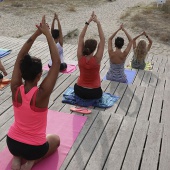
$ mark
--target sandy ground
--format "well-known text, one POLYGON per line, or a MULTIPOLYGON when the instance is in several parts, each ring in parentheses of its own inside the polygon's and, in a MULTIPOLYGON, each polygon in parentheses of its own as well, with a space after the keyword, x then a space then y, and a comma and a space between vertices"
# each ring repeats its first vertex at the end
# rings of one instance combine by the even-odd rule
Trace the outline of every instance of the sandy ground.
MULTIPOLYGON (((122 21, 120 19, 121 15, 129 8, 138 5, 142 4, 147 5, 152 2, 155 2, 155 0, 116 0, 111 2, 104 0, 97 0, 99 1, 94 0, 92 4, 91 1, 84 0, 82 4, 82 1, 74 0, 66 1, 58 0, 44 1, 42 0, 42 2, 34 0, 30 2, 27 0, 20 0, 20 3, 16 4, 17 1, 7 0, 9 1, 0 2, 0 35, 14 37, 21 37, 25 35, 30 34, 35 30, 35 24, 39 23, 41 19, 42 15, 46 14, 47 21, 50 25, 52 20, 54 12, 58 12, 64 32, 66 34, 74 29, 81 31, 84 25, 85 21, 87 21, 92 11, 95 11, 102 25, 106 39, 107 40, 110 35, 118 28, 122 21)), ((91 23, 88 30, 86 37, 97 38, 98 40, 98 32, 95 23, 91 23)), ((66 43, 77 44, 77 36, 65 39, 66 43)), ((133 36, 137 34, 134 29, 128 29, 129 33, 133 36)))

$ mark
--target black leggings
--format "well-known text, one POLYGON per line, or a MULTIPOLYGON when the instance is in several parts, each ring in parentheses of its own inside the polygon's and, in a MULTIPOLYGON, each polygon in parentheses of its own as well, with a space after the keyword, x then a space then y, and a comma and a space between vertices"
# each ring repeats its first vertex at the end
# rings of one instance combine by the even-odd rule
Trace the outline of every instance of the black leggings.
POLYGON ((48 152, 49 148, 49 143, 47 142, 42 145, 40 145, 36 146, 23 143, 17 141, 7 136, 7 144, 8 148, 12 155, 19 157, 21 157, 27 160, 36 160, 41 158, 48 152))
MULTIPOLYGON (((60 71, 63 71, 67 69, 67 64, 65 63, 61 63, 60 66, 60 71)), ((52 66, 48 65, 49 68, 52 66)))
POLYGON ((103 93, 101 87, 97 88, 90 89, 79 86, 76 84, 74 86, 74 93, 79 97, 83 99, 97 99, 101 98, 103 93))

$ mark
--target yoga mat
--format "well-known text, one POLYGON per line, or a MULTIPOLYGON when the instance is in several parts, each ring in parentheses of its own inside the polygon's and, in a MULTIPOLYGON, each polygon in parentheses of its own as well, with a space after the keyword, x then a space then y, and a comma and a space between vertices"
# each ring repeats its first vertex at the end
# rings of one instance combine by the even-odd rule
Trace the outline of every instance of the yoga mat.
POLYGON ((9 54, 10 54, 11 50, 7 49, 1 49, 0 47, 0 58, 4 57, 9 54))
MULTIPOLYGON (((59 169, 66 157, 69 151, 85 123, 87 118, 88 117, 71 114, 68 114, 60 112, 50 110, 48 111, 47 128, 47 134, 56 134, 60 136, 60 140, 61 140, 60 146, 56 152, 52 155, 51 156, 46 158, 37 164, 31 169, 34 170, 59 170, 59 169)), ((12 158, 12 156, 8 150, 8 148, 4 149, 0 154, 0 170, 10 170, 12 158)))
POLYGON ((0 89, 1 89, 8 85, 11 81, 10 79, 3 78, 2 82, 0 82, 0 89))
MULTIPOLYGON (((134 70, 128 70, 126 69, 124 70, 127 77, 128 83, 128 84, 132 84, 135 78, 137 72, 134 70)), ((103 79, 104 80, 108 80, 106 78, 106 74, 103 79)))
POLYGON ((64 93, 63 96, 62 102, 65 103, 86 107, 92 106, 102 108, 108 108, 114 105, 114 103, 120 98, 117 96, 115 96, 111 94, 107 93, 103 93, 102 97, 99 99, 83 99, 75 95, 74 90, 72 87, 68 87, 64 93))
MULTIPOLYGON (((76 66, 71 64, 67 64, 67 69, 63 71, 60 72, 63 73, 69 74, 75 71, 76 70, 76 66)), ((49 69, 48 65, 45 65, 43 68, 43 70, 49 71, 49 69)))
MULTIPOLYGON (((152 64, 150 62, 146 62, 145 69, 143 70, 150 71, 154 68, 153 67, 152 64)), ((126 68, 130 68, 131 69, 132 68, 131 63, 130 61, 130 64, 126 66, 126 68)))

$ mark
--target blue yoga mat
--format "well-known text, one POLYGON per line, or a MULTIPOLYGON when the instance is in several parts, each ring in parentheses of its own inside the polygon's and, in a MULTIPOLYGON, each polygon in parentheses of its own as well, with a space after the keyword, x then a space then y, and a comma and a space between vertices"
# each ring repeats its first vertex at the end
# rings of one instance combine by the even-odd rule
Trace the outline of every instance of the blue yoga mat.
POLYGON ((115 96, 108 93, 103 93, 102 97, 99 99, 83 99, 79 97, 76 94, 75 96, 74 89, 72 87, 68 87, 64 93, 63 96, 63 98, 62 102, 65 103, 86 107, 91 106, 102 108, 108 108, 114 105, 114 103, 120 98, 117 96, 115 96))
MULTIPOLYGON (((126 69, 124 70, 127 77, 128 83, 128 84, 132 84, 135 78, 137 72, 134 70, 128 70, 126 69)), ((103 79, 104 80, 108 80, 106 78, 106 74, 103 79)))
POLYGON ((1 49, 0 47, 0 58, 4 57, 12 52, 10 51, 12 50, 6 49, 1 49))

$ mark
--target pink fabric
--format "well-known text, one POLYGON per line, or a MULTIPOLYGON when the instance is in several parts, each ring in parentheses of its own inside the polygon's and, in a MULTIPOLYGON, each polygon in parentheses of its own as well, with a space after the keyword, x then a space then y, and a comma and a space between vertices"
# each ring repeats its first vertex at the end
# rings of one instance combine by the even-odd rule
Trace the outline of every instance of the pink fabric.
POLYGON ((46 110, 42 112, 36 112, 31 109, 30 103, 35 92, 37 91, 38 87, 36 86, 32 88, 29 92, 25 94, 24 84, 20 86, 20 91, 22 99, 22 105, 18 107, 15 107, 13 104, 15 121, 13 124, 10 128, 8 134, 9 137, 20 142, 32 145, 41 145, 45 143, 46 141, 46 135, 47 115, 47 111, 49 110, 46 110))
MULTIPOLYGON (((69 151, 85 123, 87 118, 88 117, 71 114, 67 114, 65 113, 48 110, 47 123, 47 135, 48 133, 53 134, 51 133, 56 134, 60 136, 61 143, 59 148, 58 149, 54 154, 47 158, 43 160, 39 163, 33 167, 33 170, 59 170, 69 151)), ((12 158, 12 156, 9 152, 7 147, 6 149, 0 153, 0 170, 10 170, 12 158)))
MULTIPOLYGON (((61 73, 65 73, 68 74, 74 72, 76 69, 76 65, 68 64, 67 65, 67 69, 65 71, 61 71, 61 73)), ((49 69, 48 65, 45 65, 43 68, 43 70, 49 71, 49 69)))

